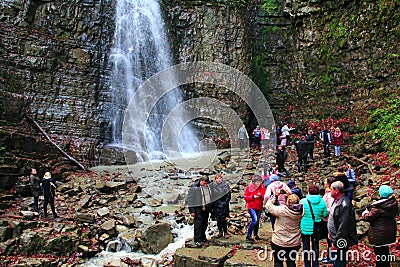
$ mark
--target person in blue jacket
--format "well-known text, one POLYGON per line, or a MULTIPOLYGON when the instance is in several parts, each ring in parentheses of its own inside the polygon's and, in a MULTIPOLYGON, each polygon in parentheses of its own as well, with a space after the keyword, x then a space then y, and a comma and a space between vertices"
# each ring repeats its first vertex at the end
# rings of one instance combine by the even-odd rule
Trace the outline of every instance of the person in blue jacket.
POLYGON ((319 187, 313 184, 311 184, 308 189, 308 193, 304 199, 300 200, 300 204, 303 204, 304 210, 304 215, 301 221, 300 226, 301 231, 302 235, 303 253, 303 259, 305 267, 310 267, 312 261, 312 266, 315 267, 319 266, 318 258, 319 256, 319 238, 313 231, 314 226, 314 222, 320 222, 323 218, 328 216, 327 206, 325 200, 321 197, 319 187), (312 248, 310 245, 311 242, 312 248), (314 215, 313 217, 312 212, 314 215))

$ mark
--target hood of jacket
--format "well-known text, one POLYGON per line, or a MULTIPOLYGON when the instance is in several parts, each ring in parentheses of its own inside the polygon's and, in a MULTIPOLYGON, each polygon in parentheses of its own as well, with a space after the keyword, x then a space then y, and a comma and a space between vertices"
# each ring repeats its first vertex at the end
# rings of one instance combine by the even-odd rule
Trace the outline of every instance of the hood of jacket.
POLYGON ((303 213, 303 204, 293 204, 287 207, 289 208, 289 209, 295 213, 298 213, 298 215, 302 215, 303 213))
POLYGON ((321 202, 322 198, 320 195, 313 195, 307 194, 306 198, 312 203, 310 204, 317 205, 321 202))
POLYGON ((371 205, 373 205, 380 209, 385 210, 388 215, 390 214, 394 214, 397 215, 398 213, 398 202, 397 202, 395 197, 393 196, 390 197, 386 199, 382 199, 372 203, 371 205))

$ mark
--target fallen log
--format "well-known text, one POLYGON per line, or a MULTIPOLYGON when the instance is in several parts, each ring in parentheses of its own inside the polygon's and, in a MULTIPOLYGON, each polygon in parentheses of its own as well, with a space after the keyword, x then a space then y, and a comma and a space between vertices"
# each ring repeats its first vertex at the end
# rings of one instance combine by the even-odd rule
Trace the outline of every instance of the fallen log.
POLYGON ((362 160, 354 156, 348 155, 344 153, 341 153, 341 155, 342 155, 346 158, 350 159, 355 160, 367 166, 371 174, 373 174, 374 173, 369 163, 362 160))
POLYGON ((26 117, 28 120, 30 122, 39 130, 54 147, 63 155, 78 166, 83 170, 86 172, 88 172, 87 168, 85 167, 79 162, 71 156, 68 154, 58 146, 44 130, 34 119, 29 117, 30 116, 26 116, 26 117))

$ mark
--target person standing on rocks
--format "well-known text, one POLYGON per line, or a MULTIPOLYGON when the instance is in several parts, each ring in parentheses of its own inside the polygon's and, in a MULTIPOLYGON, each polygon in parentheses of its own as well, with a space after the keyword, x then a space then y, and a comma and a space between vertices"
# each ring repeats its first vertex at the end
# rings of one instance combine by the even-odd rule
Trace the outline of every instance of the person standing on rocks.
POLYGON ((307 144, 308 155, 308 159, 309 161, 313 161, 314 159, 314 147, 315 141, 316 143, 315 136, 313 130, 310 129, 306 138, 307 144))
POLYGON ((324 156, 326 157, 330 157, 330 145, 332 141, 332 137, 331 132, 327 127, 325 124, 323 127, 323 129, 320 133, 319 137, 322 142, 324 151, 324 156))
POLYGON ((204 176, 199 179, 195 181, 189 189, 187 199, 188 208, 191 215, 194 219, 194 242, 196 247, 202 247, 202 242, 207 242, 206 232, 208 225, 208 221, 210 214, 212 210, 212 191, 209 185, 210 182, 208 176, 204 176))
POLYGON ((321 222, 322 218, 327 217, 328 215, 327 206, 325 201, 320 195, 320 191, 318 186, 311 184, 308 189, 308 193, 305 198, 300 201, 304 208, 304 215, 301 220, 301 224, 300 224, 302 235, 302 240, 304 256, 304 267, 311 267, 309 266, 318 267, 319 265, 318 261, 319 253, 319 238, 318 233, 314 233, 314 224, 321 222))
POLYGON ((355 171, 350 164, 348 164, 346 160, 343 160, 342 165, 342 169, 343 169, 345 173, 349 184, 348 187, 346 194, 349 199, 352 200, 353 197, 356 184, 356 176, 355 171))
POLYGON ((276 154, 276 163, 278 172, 285 172, 286 176, 288 177, 290 176, 290 172, 285 168, 285 164, 288 157, 288 154, 284 145, 279 145, 276 154))
POLYGON ((339 157, 340 155, 340 149, 343 142, 343 134, 340 129, 339 127, 336 127, 332 135, 332 143, 334 147, 334 155, 335 157, 339 157))
POLYGON ((253 148, 254 150, 258 150, 261 151, 261 131, 260 126, 257 126, 253 131, 254 144, 253 148))
POLYGON ((41 187, 43 188, 44 202, 44 216, 46 219, 47 215, 47 207, 50 202, 50 204, 52 212, 54 218, 58 218, 58 215, 56 214, 54 200, 55 196, 55 192, 56 186, 53 181, 51 177, 51 173, 47 171, 44 175, 43 179, 41 181, 41 187))
POLYGON ((231 198, 231 194, 229 185, 223 179, 222 173, 218 173, 215 177, 215 181, 211 184, 212 186, 213 199, 214 199, 212 210, 212 217, 216 219, 219 232, 216 238, 221 238, 222 236, 225 238, 229 238, 228 231, 227 223, 227 219, 229 216, 229 203, 231 198))
POLYGON ((295 128, 290 127, 286 124, 284 124, 284 126, 282 128, 282 134, 283 132, 286 139, 285 144, 286 142, 285 146, 290 146, 291 144, 290 130, 291 131, 295 129, 295 128))
POLYGON ((278 139, 277 134, 276 127, 274 123, 271 128, 270 136, 272 148, 274 152, 275 151, 277 146, 277 142, 276 140, 278 139))
POLYGON ((240 148, 240 150, 243 150, 246 143, 248 144, 248 138, 249 140, 248 132, 247 132, 245 124, 243 124, 240 128, 238 132, 238 136, 240 148), (246 141, 247 139, 247 143, 246 141))
MULTIPOLYGON (((334 201, 333 197, 331 195, 331 187, 332 183, 336 181, 335 177, 331 176, 326 178, 325 183, 325 192, 323 198, 325 201, 327 206, 328 214, 329 214, 331 208, 334 201)), ((331 251, 332 245, 330 238, 329 240, 328 232, 326 232, 326 234, 325 238, 327 241, 327 247, 328 255, 322 259, 321 263, 328 264, 333 263, 333 261, 330 256, 331 255, 332 255, 331 251)), ((326 217, 321 219, 326 226, 325 226, 327 229, 328 218, 326 217)))
POLYGON ((355 213, 352 203, 345 194, 343 182, 336 181, 331 184, 331 196, 335 199, 330 210, 328 220, 328 227, 329 237, 332 242, 332 250, 336 250, 336 255, 334 255, 334 260, 333 267, 345 267, 347 263, 348 250, 352 246, 357 244, 357 237, 355 213))
POLYGON ((39 212, 39 207, 38 207, 40 191, 40 179, 37 175, 37 171, 36 169, 32 169, 31 171, 30 178, 30 187, 32 195, 34 199, 34 210, 35 212, 39 212))
POLYGON ((298 171, 300 174, 301 170, 302 165, 303 167, 304 173, 307 173, 307 161, 308 149, 308 145, 306 140, 306 136, 304 134, 298 142, 296 142, 296 148, 298 160, 298 171))
POLYGON ((271 198, 266 203, 266 209, 276 217, 276 225, 272 235, 271 245, 274 258, 274 266, 283 266, 283 262, 286 260, 287 267, 296 267, 296 262, 295 264, 297 253, 301 246, 301 239, 300 222, 303 215, 303 205, 299 203, 299 199, 297 195, 293 194, 289 195, 287 199, 286 205, 274 205, 280 194, 280 190, 277 190, 271 198))
POLYGON ((255 239, 258 240, 260 239, 258 235, 259 226, 259 222, 263 208, 263 202, 266 189, 262 183, 263 179, 260 176, 256 175, 252 177, 252 183, 247 186, 245 190, 244 197, 248 211, 250 215, 252 220, 248 228, 248 232, 246 237, 246 241, 253 244, 255 239), (253 233, 254 235, 254 239, 252 237, 253 233))
POLYGON ((379 187, 379 194, 381 199, 370 204, 362 214, 362 218, 361 219, 370 223, 370 227, 368 237, 369 242, 373 247, 376 258, 376 267, 390 267, 390 254, 389 245, 396 242, 396 238, 397 226, 395 217, 399 214, 397 199, 393 196, 393 189, 387 185, 383 185, 379 187))

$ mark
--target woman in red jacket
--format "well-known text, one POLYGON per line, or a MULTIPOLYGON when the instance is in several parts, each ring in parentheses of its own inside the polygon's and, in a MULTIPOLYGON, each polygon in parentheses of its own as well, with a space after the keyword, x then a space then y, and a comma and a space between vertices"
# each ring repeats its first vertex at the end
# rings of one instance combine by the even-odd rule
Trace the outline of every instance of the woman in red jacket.
POLYGON ((246 239, 246 241, 250 243, 254 243, 254 239, 252 238, 252 234, 254 234, 254 238, 258 240, 260 239, 258 235, 259 223, 260 218, 263 207, 263 202, 266 189, 262 182, 263 181, 261 177, 257 175, 252 177, 252 183, 247 186, 245 190, 244 197, 248 211, 250 215, 252 220, 248 228, 248 233, 246 239))
POLYGON ((336 127, 332 135, 332 139, 333 139, 332 143, 334 147, 334 155, 337 157, 341 156, 340 155, 340 148, 343 142, 343 135, 340 129, 341 128, 336 127))

